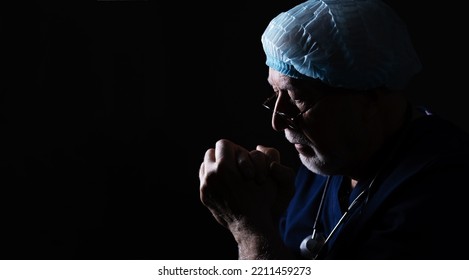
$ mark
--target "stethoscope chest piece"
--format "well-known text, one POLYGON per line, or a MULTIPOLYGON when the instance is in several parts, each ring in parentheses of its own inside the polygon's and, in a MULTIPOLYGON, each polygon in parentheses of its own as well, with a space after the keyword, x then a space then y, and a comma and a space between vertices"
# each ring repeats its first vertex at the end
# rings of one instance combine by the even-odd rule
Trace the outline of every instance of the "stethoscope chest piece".
POLYGON ((308 259, 315 259, 321 249, 325 243, 326 240, 323 234, 319 233, 314 234, 313 232, 314 235, 309 235, 304 239, 300 245, 300 251, 302 256, 308 259))

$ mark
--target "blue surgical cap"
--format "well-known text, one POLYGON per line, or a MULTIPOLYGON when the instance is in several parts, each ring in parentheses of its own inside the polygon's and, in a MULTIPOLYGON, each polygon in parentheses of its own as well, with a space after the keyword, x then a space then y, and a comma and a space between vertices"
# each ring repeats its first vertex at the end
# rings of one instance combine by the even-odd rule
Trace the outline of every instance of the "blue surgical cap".
POLYGON ((310 0, 302 3, 285 12, 281 13, 271 21, 262 35, 261 40, 266 57, 266 64, 270 67, 285 75, 299 79, 318 79, 331 86, 362 90, 376 88, 383 86, 392 89, 401 89, 405 87, 413 76, 420 71, 421 67, 420 61, 414 49, 405 24, 389 6, 379 0, 310 0))

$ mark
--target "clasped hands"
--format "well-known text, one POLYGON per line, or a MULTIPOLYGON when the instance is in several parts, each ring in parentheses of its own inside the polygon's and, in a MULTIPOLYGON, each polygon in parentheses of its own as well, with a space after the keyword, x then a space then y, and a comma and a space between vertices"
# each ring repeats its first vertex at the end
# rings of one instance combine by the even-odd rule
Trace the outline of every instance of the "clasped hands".
POLYGON ((200 198, 202 202, 210 211, 218 223, 229 229, 238 243, 249 242, 250 238, 262 239, 266 242, 270 242, 274 239, 278 239, 277 219, 287 206, 294 192, 294 171, 290 168, 280 164, 280 155, 277 149, 258 145, 255 150, 250 151, 226 139, 222 139, 216 142, 215 147, 207 150, 199 170, 200 190, 200 198))

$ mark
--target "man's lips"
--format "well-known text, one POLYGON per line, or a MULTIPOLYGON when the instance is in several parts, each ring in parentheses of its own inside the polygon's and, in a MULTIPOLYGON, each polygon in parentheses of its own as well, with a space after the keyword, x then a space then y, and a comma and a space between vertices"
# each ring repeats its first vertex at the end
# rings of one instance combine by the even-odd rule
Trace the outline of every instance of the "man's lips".
POLYGON ((294 144, 294 145, 297 151, 301 154, 306 155, 310 155, 314 154, 314 151, 309 146, 297 143, 294 144))

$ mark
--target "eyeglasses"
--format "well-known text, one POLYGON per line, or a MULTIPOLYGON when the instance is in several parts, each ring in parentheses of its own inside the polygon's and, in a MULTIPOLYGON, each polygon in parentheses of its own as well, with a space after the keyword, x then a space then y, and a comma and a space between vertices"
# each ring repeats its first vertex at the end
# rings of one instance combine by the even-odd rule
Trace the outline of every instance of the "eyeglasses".
POLYGON ((298 130, 299 128, 299 123, 302 116, 305 113, 309 110, 313 108, 317 103, 324 95, 322 95, 318 98, 312 104, 302 111, 300 111, 297 115, 293 116, 290 115, 285 113, 274 110, 276 99, 277 101, 277 97, 275 94, 267 99, 261 104, 270 111, 279 116, 283 119, 290 129, 298 130))

